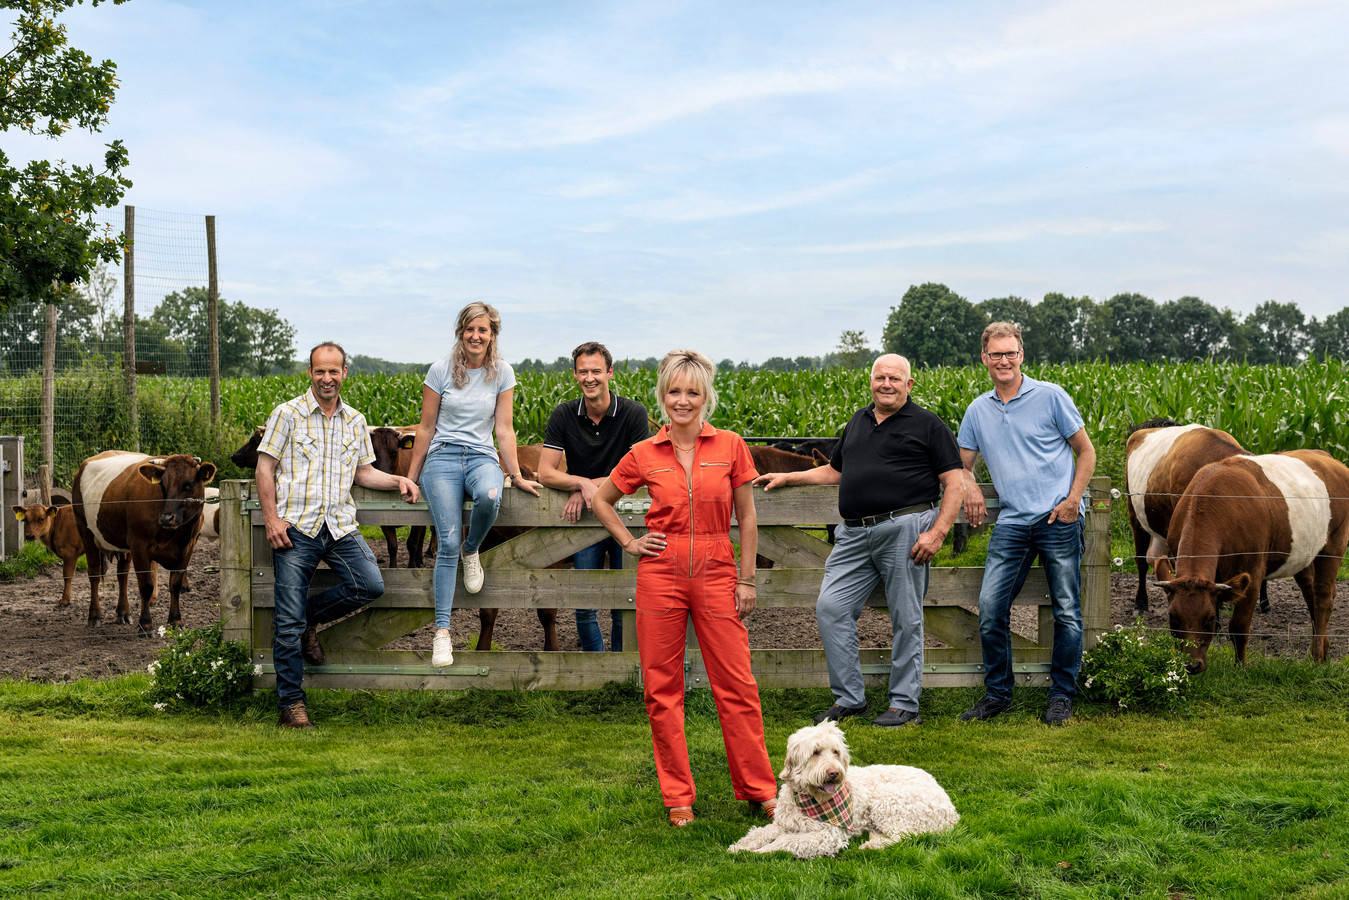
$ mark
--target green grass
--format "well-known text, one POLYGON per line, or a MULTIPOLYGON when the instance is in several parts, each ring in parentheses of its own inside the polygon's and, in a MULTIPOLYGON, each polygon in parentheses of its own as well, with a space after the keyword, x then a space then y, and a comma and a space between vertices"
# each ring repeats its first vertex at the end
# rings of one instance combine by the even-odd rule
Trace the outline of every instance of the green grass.
MULTIPOLYGON (((1278 659, 1235 669, 1229 652, 1216 652, 1188 715, 1146 716, 1084 705, 1063 730, 1040 726, 1043 692, 1020 691, 1014 709, 988 724, 959 725, 955 716, 978 696, 977 689, 926 691, 923 726, 895 733, 850 720, 846 727, 856 762, 917 764, 937 775, 964 818, 951 835, 915 838, 882 852, 847 850, 839 858, 807 862, 724 852, 756 821, 733 799, 712 703, 704 691, 690 696, 688 725, 691 758, 700 789, 697 823, 680 833, 665 826, 639 691, 623 684, 592 692, 313 693, 310 704, 321 731, 299 734, 277 731, 267 694, 229 715, 156 715, 140 697, 144 677, 56 686, 0 682, 0 896, 251 897, 837 897, 992 898, 1344 897, 1349 892, 1349 783, 1342 777, 1349 726, 1349 668, 1278 659)), ((828 700, 823 690, 764 693, 769 754, 779 764, 787 736, 828 700)))

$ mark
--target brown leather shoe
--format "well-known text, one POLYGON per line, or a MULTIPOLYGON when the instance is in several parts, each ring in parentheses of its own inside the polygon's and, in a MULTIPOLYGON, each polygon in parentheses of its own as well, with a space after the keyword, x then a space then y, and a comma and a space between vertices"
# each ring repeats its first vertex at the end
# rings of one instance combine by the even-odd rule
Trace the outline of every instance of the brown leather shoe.
POLYGON ((304 701, 298 701, 292 705, 281 708, 278 726, 282 727, 314 730, 315 726, 309 719, 304 701))
POLYGON ((316 626, 310 624, 302 634, 301 646, 303 662, 313 665, 322 665, 325 659, 325 653, 317 638, 316 626))

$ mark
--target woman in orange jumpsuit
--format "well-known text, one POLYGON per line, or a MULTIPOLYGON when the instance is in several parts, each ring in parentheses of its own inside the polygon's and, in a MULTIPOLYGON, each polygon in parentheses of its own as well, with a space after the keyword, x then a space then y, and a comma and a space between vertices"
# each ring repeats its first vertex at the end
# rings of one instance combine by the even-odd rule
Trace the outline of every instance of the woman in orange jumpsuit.
POLYGON ((651 724, 655 759, 661 790, 671 823, 680 828, 692 819, 696 790, 690 769, 684 726, 686 624, 690 616, 703 656, 720 721, 735 797, 762 807, 771 818, 775 807, 776 783, 766 749, 758 689, 750 670, 748 632, 742 620, 754 609, 757 529, 751 482, 757 475, 744 441, 735 433, 716 429, 705 421, 715 407, 714 366, 705 354, 677 349, 667 354, 658 368, 656 399, 668 423, 653 437, 634 445, 601 485, 592 503, 595 516, 627 551, 637 557, 636 624, 646 704, 651 724), (649 532, 634 539, 613 508, 616 500, 646 485, 652 503, 644 521, 649 532), (739 571, 729 536, 733 508, 740 532, 739 571))

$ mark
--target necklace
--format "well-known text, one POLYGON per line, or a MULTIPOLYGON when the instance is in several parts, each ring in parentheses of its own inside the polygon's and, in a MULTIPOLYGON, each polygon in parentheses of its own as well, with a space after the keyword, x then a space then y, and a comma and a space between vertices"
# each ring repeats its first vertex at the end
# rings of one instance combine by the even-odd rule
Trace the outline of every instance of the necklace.
POLYGON ((680 447, 671 437, 671 444, 678 450, 684 452, 692 452, 696 446, 696 441, 694 446, 688 447, 680 447))

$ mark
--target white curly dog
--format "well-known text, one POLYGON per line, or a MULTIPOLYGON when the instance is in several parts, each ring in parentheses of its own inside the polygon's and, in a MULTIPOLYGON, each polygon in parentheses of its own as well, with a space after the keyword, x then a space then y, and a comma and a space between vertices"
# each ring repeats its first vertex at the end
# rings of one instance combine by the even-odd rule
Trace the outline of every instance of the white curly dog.
POLYGON ((848 845, 852 837, 866 830, 870 836, 861 849, 881 849, 908 835, 950 831, 960 818, 946 792, 928 772, 914 767, 891 765, 849 767, 850 757, 843 733, 833 721, 800 729, 789 738, 775 818, 770 825, 754 828, 742 839, 729 847, 730 852, 751 851, 761 853, 787 851, 802 859, 836 855, 848 845))

